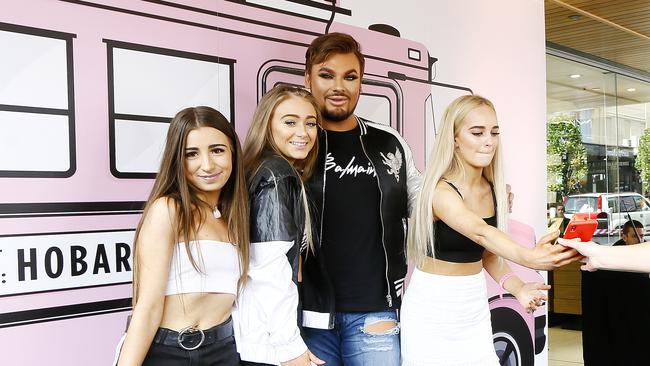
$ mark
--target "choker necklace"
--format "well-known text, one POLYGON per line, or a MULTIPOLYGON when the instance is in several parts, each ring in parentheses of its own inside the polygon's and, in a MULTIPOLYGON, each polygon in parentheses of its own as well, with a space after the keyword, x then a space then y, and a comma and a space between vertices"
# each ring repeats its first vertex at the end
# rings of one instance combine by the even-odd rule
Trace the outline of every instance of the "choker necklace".
POLYGON ((212 212, 215 219, 218 219, 222 217, 221 213, 218 208, 218 204, 217 206, 216 204, 212 212))

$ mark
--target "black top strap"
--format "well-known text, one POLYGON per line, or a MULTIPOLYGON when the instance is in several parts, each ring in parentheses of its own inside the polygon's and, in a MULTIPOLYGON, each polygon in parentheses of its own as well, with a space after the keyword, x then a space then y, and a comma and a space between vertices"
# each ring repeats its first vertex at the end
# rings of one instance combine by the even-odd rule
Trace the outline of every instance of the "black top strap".
MULTIPOLYGON (((488 181, 489 184, 491 188, 491 192, 493 200, 493 206, 495 211, 495 215, 496 215, 497 203, 496 195, 493 183, 488 181)), ((447 180, 443 178, 442 180, 445 182, 450 186, 458 193, 461 198, 463 198, 462 194, 460 192, 456 186, 447 180)))
POLYGON ((493 205, 495 213, 496 216, 497 214, 496 212, 497 208, 497 203, 496 194, 494 188, 494 186, 491 181, 490 183, 488 180, 489 185, 490 184, 493 201, 493 205))
POLYGON ((463 197, 462 195, 456 186, 450 182, 443 178, 442 180, 452 187, 459 195, 462 199, 463 197))

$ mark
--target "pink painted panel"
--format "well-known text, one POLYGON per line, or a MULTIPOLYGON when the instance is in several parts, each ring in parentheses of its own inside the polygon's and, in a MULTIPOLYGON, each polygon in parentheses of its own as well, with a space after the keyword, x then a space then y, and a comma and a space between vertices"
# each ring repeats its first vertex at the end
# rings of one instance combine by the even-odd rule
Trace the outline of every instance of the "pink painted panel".
MULTIPOLYGON (((0 205, 13 203, 32 208, 26 213, 14 207, 0 206, 0 240, 9 243, 15 238, 33 238, 41 266, 49 245, 45 238, 60 238, 62 234, 81 237, 88 232, 107 232, 135 228, 140 214, 138 206, 147 198, 153 179, 118 179, 111 174, 109 130, 110 111, 107 42, 124 42, 141 47, 154 47, 168 51, 234 60, 232 79, 234 83, 233 99, 235 128, 241 137, 245 136, 259 95, 262 71, 270 60, 295 63, 298 68, 303 67, 306 45, 318 34, 325 32, 328 18, 312 18, 224 0, 182 0, 164 3, 124 0, 94 0, 76 3, 46 0, 7 0, 0 13, 0 23, 71 34, 74 99, 76 172, 69 178, 0 178, 0 205), (118 203, 131 204, 125 212, 95 212, 76 204, 86 202, 100 205, 118 203), (52 203, 77 207, 54 212, 42 205, 52 203)), ((51 287, 51 291, 7 296, 0 285, 0 334, 3 364, 14 365, 92 365, 107 364, 113 359, 113 347, 123 331, 131 289, 128 283, 113 283, 109 274, 101 273, 105 286, 61 290, 75 281, 51 287), (43 317, 33 310, 48 309, 43 317), (47 315, 64 317, 55 320, 47 315)), ((451 92, 447 87, 430 83, 429 56, 436 56, 438 51, 419 42, 370 31, 366 28, 334 21, 329 30, 351 33, 363 46, 368 77, 394 86, 397 91, 388 93, 377 87, 369 87, 368 91, 387 95, 394 106, 391 117, 413 150, 417 166, 423 170, 426 152, 425 101, 431 93, 435 96, 451 92)), ((520 230, 524 242, 530 242, 531 229, 514 224, 513 230, 520 230)), ((458 73, 447 73, 448 80, 473 81, 458 73)), ((79 243, 90 251, 97 250, 97 242, 79 243)), ((487 283, 491 294, 499 293, 494 283, 487 283)), ((9 250, 0 253, 0 261, 7 260, 9 250)), ((521 275, 536 278, 537 274, 529 271, 521 275)), ((338 13, 336 19, 346 18, 338 13)))

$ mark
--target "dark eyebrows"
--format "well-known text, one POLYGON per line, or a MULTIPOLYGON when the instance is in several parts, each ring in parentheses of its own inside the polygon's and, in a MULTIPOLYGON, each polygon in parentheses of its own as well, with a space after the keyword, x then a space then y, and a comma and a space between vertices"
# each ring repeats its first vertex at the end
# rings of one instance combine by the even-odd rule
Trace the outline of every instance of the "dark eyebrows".
MULTIPOLYGON (((207 147, 210 149, 212 149, 216 147, 222 147, 227 148, 229 147, 225 144, 217 143, 219 144, 212 144, 207 147)), ((200 148, 194 147, 186 147, 185 151, 198 151, 199 149, 200 148)))
MULTIPOLYGON (((318 71, 318 72, 322 72, 335 73, 334 70, 331 69, 327 67, 323 66, 318 71)), ((353 68, 344 72, 345 75, 352 74, 350 73, 354 73, 358 74, 359 72, 359 71, 353 68)))

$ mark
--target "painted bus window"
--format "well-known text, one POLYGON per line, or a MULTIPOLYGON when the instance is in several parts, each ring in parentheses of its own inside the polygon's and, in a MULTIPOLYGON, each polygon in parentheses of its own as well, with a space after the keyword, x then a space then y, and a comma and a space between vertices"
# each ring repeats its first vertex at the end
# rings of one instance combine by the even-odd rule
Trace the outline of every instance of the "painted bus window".
POLYGON ((111 169, 114 176, 121 178, 141 178, 152 177, 158 170, 169 121, 177 111, 188 106, 202 105, 213 106, 232 122, 232 87, 231 82, 232 62, 217 57, 116 42, 107 41, 109 60, 109 99, 111 136, 111 169))
POLYGON ((0 64, 0 177, 64 177, 72 175, 75 169, 74 152, 74 114, 70 75, 72 74, 71 45, 72 35, 30 28, 0 24, 0 48, 12 52, 4 52, 0 64), (43 151, 47 151, 47 159, 43 159, 43 151))
POLYGON ((427 162, 436 136, 437 136, 437 127, 435 124, 435 117, 433 103, 431 94, 426 99, 424 103, 424 112, 425 120, 424 118, 425 128, 425 149, 426 153, 425 158, 425 162, 427 162))
POLYGON ((382 95, 374 95, 361 93, 359 100, 358 105, 355 111, 357 115, 371 121, 390 126, 391 124, 391 115, 390 100, 382 95))

